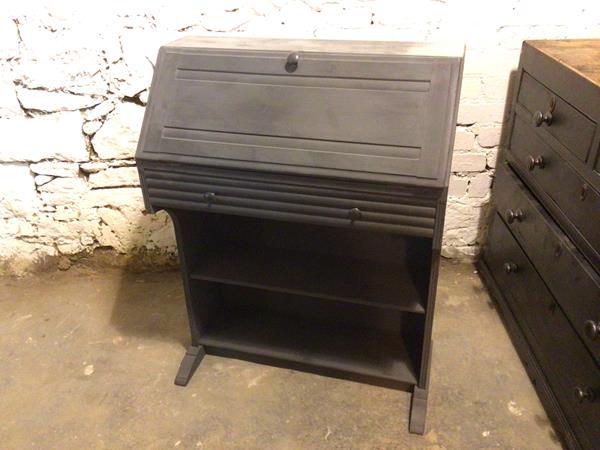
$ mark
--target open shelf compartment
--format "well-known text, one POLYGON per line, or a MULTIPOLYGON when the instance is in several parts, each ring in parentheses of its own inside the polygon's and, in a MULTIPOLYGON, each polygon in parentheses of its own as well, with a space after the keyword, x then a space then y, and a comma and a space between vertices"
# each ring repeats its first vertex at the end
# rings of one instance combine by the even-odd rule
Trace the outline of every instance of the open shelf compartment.
POLYGON ((428 246, 425 238, 413 238, 353 230, 279 222, 274 226, 272 221, 243 218, 238 217, 234 223, 226 216, 210 217, 213 225, 210 229, 211 237, 204 252, 192 268, 190 278, 195 279, 258 288, 272 291, 375 306, 416 313, 424 313, 428 290, 428 260, 423 258, 420 249, 428 246))
POLYGON ((187 255, 191 304, 198 329, 195 345, 202 345, 208 353, 227 356, 402 389, 410 389, 419 382, 424 339, 431 258, 431 239, 342 228, 200 212, 187 214, 183 221, 183 233, 193 245, 193 253, 187 255))
POLYGON ((405 268, 398 265, 364 261, 357 259, 287 250, 260 248, 236 247, 205 255, 191 273, 193 279, 205 280, 308 296, 396 309, 418 313, 425 313, 417 286, 410 279, 405 268))
POLYGON ((395 311, 391 314, 387 311, 362 305, 345 305, 313 298, 233 286, 219 286, 217 299, 202 331, 199 343, 205 346, 208 353, 295 368, 344 378, 364 381, 391 387, 416 384, 418 375, 418 330, 423 326, 423 316, 395 311), (408 341, 413 347, 406 347, 408 341))

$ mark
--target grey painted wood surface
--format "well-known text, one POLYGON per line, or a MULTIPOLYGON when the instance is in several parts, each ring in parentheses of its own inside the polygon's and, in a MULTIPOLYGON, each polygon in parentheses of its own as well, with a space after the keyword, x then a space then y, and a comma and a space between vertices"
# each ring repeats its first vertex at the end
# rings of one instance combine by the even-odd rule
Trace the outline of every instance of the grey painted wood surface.
POLYGON ((557 215, 561 223, 571 228, 574 232, 571 236, 578 242, 596 270, 600 269, 600 208, 600 194, 592 187, 586 184, 586 180, 541 138, 530 125, 518 113, 515 119, 510 148, 507 154, 507 158, 512 161, 517 169, 541 198, 546 207, 554 208, 561 213, 557 215), (530 165, 531 158, 535 159, 541 157, 543 162, 543 167, 536 166, 531 170, 530 165))
POLYGON ((464 43, 447 41, 431 43, 421 42, 374 41, 304 39, 250 38, 242 37, 187 36, 186 36, 169 44, 169 47, 175 47, 185 49, 207 48, 228 49, 284 51, 289 52, 299 50, 314 52, 333 52, 363 54, 376 54, 410 56, 429 56, 464 57, 464 43))
POLYGON ((194 39, 183 47, 179 44, 162 47, 136 158, 294 174, 305 173, 339 178, 403 183, 440 187, 447 186, 462 61, 462 56, 429 56, 434 47, 379 43, 349 44, 343 41, 317 45, 308 41, 290 42, 286 45, 299 55, 298 69, 290 74, 285 69, 289 51, 281 51, 281 43, 259 50, 243 49, 239 41, 223 40, 219 49, 215 40, 194 39), (393 53, 383 54, 388 47, 396 49, 393 53), (368 53, 375 47, 379 52, 368 53))
POLYGON ((583 76, 581 70, 594 73, 591 55, 600 51, 600 41, 524 42, 511 114, 503 164, 498 168, 492 197, 496 207, 481 264, 482 271, 507 319, 507 326, 554 425, 569 449, 596 449, 599 438, 600 410, 596 401, 600 392, 600 357, 596 329, 600 305, 600 176, 597 170, 600 145, 600 87, 593 76, 583 76), (581 56, 573 55, 579 48, 581 56), (571 64, 560 62, 566 58, 571 64))
POLYGON ((185 38, 160 50, 136 157, 148 210, 166 209, 175 220, 193 342, 182 362, 175 383, 185 386, 202 359, 204 351, 412 391, 409 432, 424 434, 431 353, 431 337, 447 189, 455 130, 464 48, 413 43, 185 38))
POLYGON ((585 449, 593 449, 600 436, 600 430, 597 426, 598 411, 596 403, 578 403, 573 393, 575 388, 581 386, 597 386, 600 371, 572 328, 568 320, 551 295, 543 281, 498 214, 494 215, 489 238, 496 243, 485 252, 485 262, 504 295, 508 297, 510 304, 531 347, 570 425, 585 449), (516 270, 506 274, 503 267, 507 262, 515 264, 516 270))
POLYGON ((585 328, 586 322, 600 317, 600 275, 592 267, 548 214, 542 206, 507 166, 501 165, 496 172, 497 187, 494 197, 499 214, 510 218, 507 225, 542 277, 584 343, 600 365, 600 339, 592 340, 586 335, 585 328), (513 218, 518 210, 520 218, 513 218))

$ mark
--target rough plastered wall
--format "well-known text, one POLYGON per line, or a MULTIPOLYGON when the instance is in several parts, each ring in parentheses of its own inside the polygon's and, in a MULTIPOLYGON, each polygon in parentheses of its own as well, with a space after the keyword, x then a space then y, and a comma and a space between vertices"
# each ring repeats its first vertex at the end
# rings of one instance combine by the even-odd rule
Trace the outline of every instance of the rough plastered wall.
POLYGON ((474 256, 478 250, 496 159, 510 73, 518 64, 521 40, 535 38, 600 37, 600 9, 597 1, 544 2, 511 0, 488 2, 455 1, 303 0, 159 2, 50 2, 46 7, 37 2, 11 2, 0 14, 0 263, 3 272, 22 273, 48 264, 66 268, 77 257, 97 249, 108 249, 116 255, 146 255, 149 263, 174 259, 175 249, 172 227, 165 213, 154 216, 145 214, 133 157, 158 46, 184 35, 229 34, 255 36, 431 41, 452 39, 466 42, 467 52, 446 222, 444 254, 451 257, 474 256))

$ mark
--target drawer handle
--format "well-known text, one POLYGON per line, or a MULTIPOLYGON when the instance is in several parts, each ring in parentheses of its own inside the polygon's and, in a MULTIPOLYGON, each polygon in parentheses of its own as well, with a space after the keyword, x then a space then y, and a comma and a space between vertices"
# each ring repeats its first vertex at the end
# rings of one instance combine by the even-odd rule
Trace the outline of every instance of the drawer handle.
POLYGON ((531 172, 532 171, 537 167, 541 169, 544 168, 545 164, 544 158, 540 155, 540 156, 534 158, 531 154, 528 158, 528 168, 531 172))
POLYGON ((589 339, 593 341, 599 338, 600 338, 600 321, 597 321, 589 320, 585 322, 584 327, 585 334, 588 338, 589 339))
POLYGON ((348 213, 348 217, 350 218, 351 222, 353 222, 357 220, 360 220, 362 216, 362 212, 357 208, 352 208, 348 213))
POLYGON ((578 402, 579 403, 583 403, 584 401, 593 402, 596 398, 595 392, 592 388, 588 387, 580 388, 582 387, 575 387, 574 389, 574 393, 575 397, 578 402))
POLYGON ((545 123, 549 126, 550 126, 553 120, 553 115, 551 111, 547 111, 544 113, 538 110, 533 113, 533 122, 536 127, 540 127, 543 123, 545 123))
POLYGON ((518 270, 518 266, 516 263, 512 262, 507 262, 503 264, 503 269, 507 274, 516 273, 518 270))
POLYGON ((285 70, 289 73, 295 72, 297 70, 299 61, 299 55, 297 52, 293 52, 288 55, 285 67, 285 70))
POLYGON ((203 196, 205 201, 210 205, 211 204, 215 201, 216 194, 212 192, 205 192, 203 196))
POLYGON ((505 216, 506 220, 509 224, 512 224, 515 220, 519 222, 521 222, 524 218, 524 214, 522 210, 520 209, 513 210, 509 208, 506 212, 505 216))

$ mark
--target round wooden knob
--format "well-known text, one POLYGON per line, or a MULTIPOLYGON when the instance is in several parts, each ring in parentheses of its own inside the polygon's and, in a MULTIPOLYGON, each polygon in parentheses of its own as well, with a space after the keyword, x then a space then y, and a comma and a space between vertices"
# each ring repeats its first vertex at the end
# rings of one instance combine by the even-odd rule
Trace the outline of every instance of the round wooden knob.
POLYGON ((600 338, 600 321, 597 321, 589 320, 585 322, 584 327, 585 334, 587 338, 593 341, 599 338, 600 338))
POLYGON ((533 113, 532 119, 535 126, 538 127, 542 125, 544 123, 549 126, 552 122, 553 118, 552 112, 551 111, 547 111, 544 113, 538 110, 533 113))
POLYGON ((583 403, 585 401, 593 402, 595 399, 595 394, 593 390, 589 387, 575 387, 574 390, 574 394, 576 399, 579 403, 583 403))
POLYGON ((295 72, 297 70, 299 61, 299 54, 296 52, 294 52, 289 54, 287 59, 286 61, 285 70, 289 73, 295 72))
POLYGON ((503 270, 508 274, 517 272, 518 268, 517 264, 513 262, 507 262, 503 264, 503 270))
POLYGON ((545 162, 542 156, 541 155, 536 157, 534 157, 530 155, 528 158, 528 168, 531 172, 532 171, 537 167, 541 169, 545 166, 545 162))
POLYGON ((524 212, 520 209, 512 210, 513 209, 508 209, 505 214, 506 221, 510 224, 514 222, 515 220, 519 222, 523 220, 524 216, 524 212))

